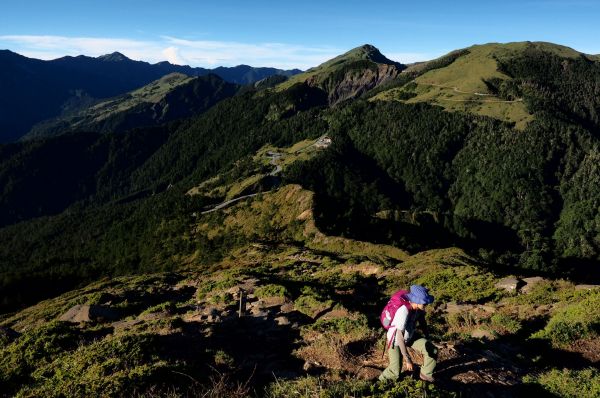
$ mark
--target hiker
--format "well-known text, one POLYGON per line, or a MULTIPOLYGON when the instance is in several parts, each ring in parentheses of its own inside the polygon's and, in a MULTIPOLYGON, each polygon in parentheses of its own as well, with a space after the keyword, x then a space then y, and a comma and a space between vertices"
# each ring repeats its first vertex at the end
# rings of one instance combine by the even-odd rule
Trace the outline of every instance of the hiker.
POLYGON ((424 336, 427 336, 427 327, 425 319, 424 306, 433 302, 433 297, 428 293, 428 289, 419 285, 412 285, 409 291, 400 291, 393 295, 383 311, 381 318, 383 326, 387 329, 387 336, 386 345, 389 357, 389 364, 379 377, 381 381, 398 379, 402 364, 400 355, 405 359, 407 371, 413 372, 413 364, 407 351, 407 346, 411 347, 422 354, 424 363, 420 370, 420 379, 429 382, 433 383, 434 379, 432 375, 436 364, 437 348, 428 340, 424 336), (423 337, 415 333, 416 323, 419 323, 423 337))

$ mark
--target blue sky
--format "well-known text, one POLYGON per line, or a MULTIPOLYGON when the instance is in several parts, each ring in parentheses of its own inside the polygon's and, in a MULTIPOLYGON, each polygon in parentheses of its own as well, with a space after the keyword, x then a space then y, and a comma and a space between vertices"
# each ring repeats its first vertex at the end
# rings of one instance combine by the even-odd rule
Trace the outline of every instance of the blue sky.
POLYGON ((389 58, 405 63, 434 58, 456 49, 489 42, 532 41, 548 41, 569 46, 586 53, 600 54, 600 0, 546 1, 511 0, 495 1, 407 1, 401 0, 372 2, 351 0, 337 1, 281 1, 122 0, 118 1, 66 0, 41 1, 13 0, 2 3, 0 10, 0 49, 9 49, 27 56, 44 59, 83 54, 93 56, 119 51, 134 59, 156 62, 167 60, 174 63, 205 67, 228 66, 243 64, 306 69, 357 46, 367 43, 375 45, 389 58))

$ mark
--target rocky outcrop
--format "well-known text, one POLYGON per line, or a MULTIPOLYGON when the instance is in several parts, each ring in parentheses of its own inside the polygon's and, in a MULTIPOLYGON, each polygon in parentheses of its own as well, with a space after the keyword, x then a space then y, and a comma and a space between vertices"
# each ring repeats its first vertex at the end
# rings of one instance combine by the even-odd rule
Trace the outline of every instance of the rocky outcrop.
POLYGON ((538 277, 535 277, 523 278, 522 281, 525 285, 520 288, 520 292, 525 294, 531 292, 534 286, 541 282, 545 280, 543 277, 536 276, 538 277))
POLYGON ((329 104, 334 105, 345 100, 357 97, 374 88, 395 78, 401 73, 401 69, 395 65, 381 64, 373 64, 369 67, 365 67, 358 69, 349 69, 343 74, 333 73, 324 80, 318 75, 308 79, 306 82, 309 86, 321 88, 327 92, 329 104))
POLYGON ((499 289, 504 290, 510 293, 515 293, 518 291, 519 283, 520 283, 519 279, 518 279, 514 277, 507 277, 502 279, 495 284, 495 287, 499 289))
POLYGON ((110 321, 118 319, 118 313, 114 310, 108 307, 96 305, 75 305, 62 315, 59 319, 61 321, 76 323, 82 322, 103 321, 110 321))

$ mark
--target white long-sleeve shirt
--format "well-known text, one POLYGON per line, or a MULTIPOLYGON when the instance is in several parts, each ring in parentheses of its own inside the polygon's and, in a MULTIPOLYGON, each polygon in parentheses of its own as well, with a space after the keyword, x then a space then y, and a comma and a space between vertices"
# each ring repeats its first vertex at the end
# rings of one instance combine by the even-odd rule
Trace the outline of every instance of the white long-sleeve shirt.
POLYGON ((391 323, 391 327, 387 330, 387 339, 388 345, 395 336, 394 345, 398 345, 399 338, 403 338, 401 333, 396 333, 396 331, 404 330, 404 335, 403 337, 405 342, 409 341, 412 337, 414 333, 415 329, 417 311, 409 311, 406 306, 401 306, 396 312, 393 319, 391 323))

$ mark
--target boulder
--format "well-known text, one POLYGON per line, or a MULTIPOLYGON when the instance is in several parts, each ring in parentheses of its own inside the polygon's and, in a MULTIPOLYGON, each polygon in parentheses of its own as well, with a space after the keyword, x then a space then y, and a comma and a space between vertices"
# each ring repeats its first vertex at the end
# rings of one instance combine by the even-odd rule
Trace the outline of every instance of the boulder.
POLYGON ((518 290, 519 281, 517 278, 513 277, 506 277, 497 282, 495 285, 496 288, 504 290, 510 293, 516 293, 518 290))
POLYGON ((288 318, 284 316, 280 316, 273 319, 279 326, 283 326, 290 325, 290 322, 288 318))
POLYGON ((493 333, 491 331, 479 328, 477 329, 476 329, 471 332, 471 336, 474 338, 481 339, 493 340, 495 337, 493 333))
POLYGON ((600 285, 588 284, 580 284, 575 286, 575 290, 588 290, 599 289, 600 287, 600 285))
POLYGON ((523 284, 525 285, 520 288, 520 292, 525 294, 530 292, 535 285, 545 280, 543 277, 536 276, 538 277, 531 277, 522 279, 523 284))
POLYGON ((473 310, 476 306, 469 304, 458 304, 455 302, 446 302, 445 312, 449 314, 455 314, 460 313, 465 311, 469 311, 473 310))
POLYGON ((263 308, 267 309, 281 306, 287 302, 288 302, 286 298, 284 297, 279 297, 275 296, 273 297, 266 297, 261 300, 263 308))
POLYGON ((264 318, 268 317, 269 313, 260 309, 254 308, 250 311, 250 314, 254 317, 264 318))
POLYGON ((494 314, 496 311, 497 310, 495 306, 491 305, 479 305, 478 308, 489 314, 494 314))
POLYGON ((75 305, 60 317, 59 320, 62 321, 75 323, 84 322, 93 322, 112 321, 118 319, 118 312, 108 307, 97 305, 75 305))
POLYGON ((293 303, 289 302, 287 302, 280 307, 280 312, 283 313, 289 313, 295 311, 295 308, 293 303))

